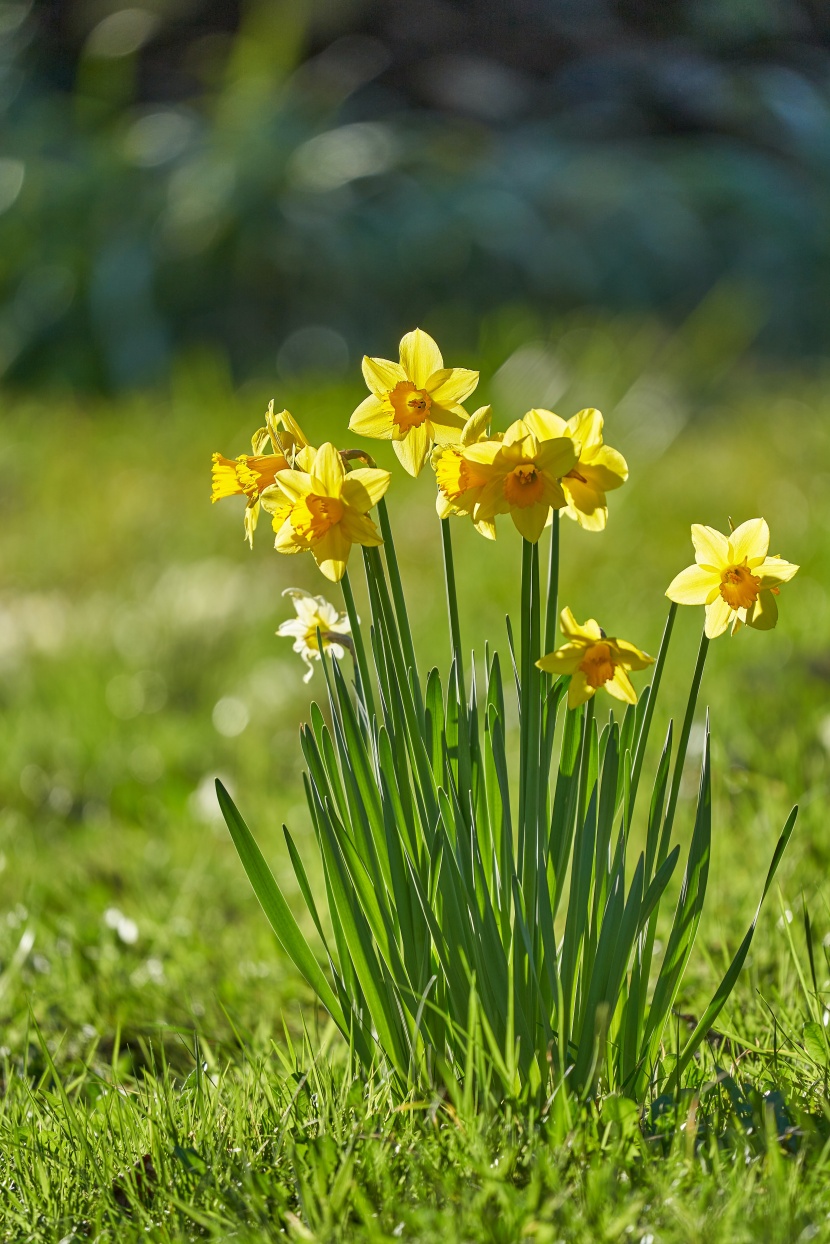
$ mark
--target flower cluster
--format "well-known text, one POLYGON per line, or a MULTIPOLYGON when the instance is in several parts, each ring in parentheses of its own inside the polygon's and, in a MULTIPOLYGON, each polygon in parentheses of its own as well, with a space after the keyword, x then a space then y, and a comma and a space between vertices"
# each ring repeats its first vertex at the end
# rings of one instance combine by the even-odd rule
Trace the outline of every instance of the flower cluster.
MULTIPOLYGON (((469 517, 479 533, 495 540, 497 517, 507 515, 526 542, 536 544, 559 510, 589 532, 603 531, 608 517, 607 495, 628 480, 628 467, 621 453, 604 443, 602 413, 590 407, 566 420, 546 409, 532 409, 502 432, 492 431, 492 407, 484 405, 469 415, 463 404, 478 386, 478 372, 445 365, 436 341, 419 328, 402 337, 398 361, 364 357, 363 374, 371 393, 351 415, 349 430, 370 438, 389 440, 405 471, 416 477, 429 460, 437 482, 436 508, 440 518, 469 517)), ((263 426, 252 437, 252 453, 232 460, 214 453, 212 501, 234 495, 245 495, 244 533, 251 545, 261 508, 271 515, 277 552, 310 552, 324 576, 337 583, 345 574, 352 545, 380 546, 381 534, 369 513, 385 496, 391 477, 360 450, 338 450, 330 441, 314 448, 288 410, 275 415, 272 401, 263 426)), ((769 554, 769 528, 760 517, 744 522, 728 536, 704 525, 691 527, 697 561, 674 578, 665 594, 676 604, 705 605, 705 637, 712 639, 730 627, 734 635, 743 624, 762 630, 776 626, 779 586, 793 577, 799 567, 769 554)), ((608 637, 593 618, 580 625, 567 607, 559 617, 565 644, 537 662, 545 673, 569 675, 569 705, 585 703, 601 686, 618 699, 635 704, 637 696, 627 674, 652 664, 652 658, 626 641, 608 637)), ((279 634, 296 637, 295 648, 309 664, 320 655, 318 633, 325 648, 338 657, 350 646, 348 619, 325 600, 290 589, 299 617, 281 625, 279 634)))

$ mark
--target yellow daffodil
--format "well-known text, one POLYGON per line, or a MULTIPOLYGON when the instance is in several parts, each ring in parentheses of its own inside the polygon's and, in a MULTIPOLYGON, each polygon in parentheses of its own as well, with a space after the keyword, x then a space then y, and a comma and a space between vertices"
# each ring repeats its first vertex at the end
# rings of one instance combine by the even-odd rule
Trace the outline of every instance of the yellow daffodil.
POLYGON ((246 495, 247 503, 243 517, 245 537, 251 546, 260 511, 260 499, 263 492, 274 484, 276 475, 280 471, 294 466, 297 455, 310 446, 295 419, 287 410, 274 414, 272 399, 266 414, 266 426, 259 429, 252 438, 252 455, 239 455, 235 460, 216 453, 212 455, 212 502, 234 495, 246 495))
POLYGON ((779 616, 776 599, 780 586, 795 575, 799 567, 776 556, 768 557, 770 534, 766 520, 758 518, 741 523, 728 537, 714 528, 692 524, 691 533, 697 561, 675 577, 666 592, 670 600, 683 605, 706 605, 705 634, 710 639, 720 636, 732 623, 732 635, 745 623, 759 630, 773 629, 779 616))
POLYGON ((525 423, 539 439, 567 436, 573 440, 578 452, 577 462, 560 480, 567 501, 564 512, 586 530, 603 531, 607 521, 606 493, 621 486, 628 478, 627 462, 618 451, 603 443, 603 417, 597 409, 588 408, 579 412, 567 421, 552 412, 542 409, 534 409, 525 416, 525 423))
MULTIPOLYGON (((477 464, 469 460, 466 454, 467 447, 487 440, 487 430, 491 415, 491 408, 486 406, 479 409, 468 419, 461 432, 459 445, 436 445, 431 454, 431 463, 436 475, 438 490, 436 505, 438 516, 443 519, 455 515, 472 517, 475 507, 488 480, 477 464)), ((474 523, 479 531, 488 538, 495 539, 495 523, 493 519, 485 520, 474 523)), ((500 437, 491 438, 500 441, 500 437)))
POLYGON ((565 607, 560 614, 560 627, 566 641, 558 650, 538 660, 537 666, 546 673, 571 676, 568 692, 568 707, 573 708, 589 700, 601 686, 616 699, 632 704, 637 703, 637 696, 627 672, 641 670, 652 664, 654 659, 627 641, 606 636, 595 619, 589 619, 582 625, 577 623, 571 610, 565 607))
POLYGON ((400 361, 396 363, 385 359, 364 357, 362 366, 364 377, 371 393, 351 415, 349 429, 370 438, 390 440, 401 463, 411 475, 418 476, 434 444, 456 443, 468 415, 461 403, 475 390, 479 373, 461 368, 445 368, 441 353, 435 341, 419 328, 403 336, 400 345, 400 361))
POLYGON ((377 547, 383 540, 367 512, 385 495, 390 479, 389 472, 373 468, 360 468, 347 473, 341 456, 331 443, 324 443, 316 452, 307 470, 290 469, 277 472, 274 486, 262 497, 263 505, 282 520, 275 542, 278 551, 286 553, 310 550, 324 576, 335 582, 343 577, 352 544, 377 547))
POLYGON ((552 508, 563 508, 567 502, 559 480, 576 464, 577 454, 573 441, 567 436, 540 439, 525 420, 517 420, 505 433, 503 440, 480 441, 465 448, 465 458, 486 481, 475 505, 473 516, 476 523, 493 520, 497 514, 509 513, 520 534, 530 542, 538 542, 552 508))
POLYGON ((286 588, 282 594, 292 599, 296 616, 281 623, 276 633, 280 637, 294 637, 293 651, 301 656, 307 667, 303 681, 308 682, 313 674, 313 660, 320 660, 320 642, 324 651, 338 659, 342 659, 347 648, 352 649, 349 617, 345 614, 340 614, 334 605, 321 596, 315 596, 297 588, 286 588))

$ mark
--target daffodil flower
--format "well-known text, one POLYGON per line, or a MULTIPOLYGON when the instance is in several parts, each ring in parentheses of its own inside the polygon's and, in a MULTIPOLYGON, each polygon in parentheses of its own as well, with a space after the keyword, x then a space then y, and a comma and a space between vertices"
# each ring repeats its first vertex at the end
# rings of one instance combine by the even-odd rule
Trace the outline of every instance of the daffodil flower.
POLYGON ((579 412, 567 421, 552 412, 542 409, 534 409, 525 416, 525 423, 539 439, 567 436, 573 440, 578 452, 577 462, 560 480, 566 499, 565 514, 587 530, 598 531, 605 529, 607 518, 606 493, 621 486, 628 479, 628 467, 623 455, 603 442, 603 418, 600 412, 592 407, 579 412))
POLYGON ((362 367, 364 377, 371 393, 351 415, 349 429, 370 438, 390 440, 401 463, 411 475, 418 476, 434 444, 456 443, 468 415, 461 403, 476 389, 479 373, 461 368, 445 368, 441 353, 435 341, 421 329, 416 329, 401 338, 399 363, 383 359, 364 357, 362 367))
POLYGON ((279 637, 294 637, 293 651, 299 654, 307 666, 303 681, 308 682, 313 674, 313 661, 320 659, 320 642, 325 652, 338 659, 344 658, 346 649, 352 649, 349 617, 345 614, 340 614, 334 605, 321 596, 315 596, 297 588, 286 588, 281 595, 292 598, 296 616, 281 623, 276 633, 279 637))
POLYGON ((535 434, 525 420, 518 420, 507 430, 502 441, 490 440, 472 444, 465 450, 465 458, 486 481, 473 511, 474 522, 491 521, 499 514, 509 513, 520 534, 529 542, 538 542, 552 508, 563 508, 567 504, 560 480, 576 463, 577 451, 571 438, 566 436, 542 439, 535 434))
MULTIPOLYGON (((480 407, 468 420, 461 431, 459 445, 436 445, 431 454, 431 464, 435 472, 438 489, 436 508, 439 518, 443 519, 453 515, 472 517, 475 507, 488 480, 477 464, 469 460, 466 453, 467 447, 487 440, 487 430, 491 415, 491 406, 480 407)), ((475 524, 480 533, 491 539, 495 539, 495 521, 482 519, 475 524)), ((489 439, 501 441, 501 436, 489 439)))
POLYGON ((286 553, 310 550, 324 576, 338 582, 343 576, 352 545, 375 546, 382 544, 382 538, 367 512, 384 496, 390 481, 389 472, 373 468, 359 468, 347 473, 341 456, 331 443, 325 443, 317 450, 308 470, 287 469, 277 473, 274 486, 263 495, 262 504, 283 518, 275 543, 276 550, 286 553))
POLYGON ((272 399, 266 414, 266 426, 259 429, 252 438, 252 455, 239 455, 234 461, 216 452, 212 457, 212 503, 233 495, 246 495, 247 503, 243 517, 245 537, 251 547, 260 512, 260 500, 263 492, 274 484, 277 472, 295 465, 296 456, 305 448, 309 448, 307 440, 291 414, 287 410, 274 414, 272 399))
POLYGON ((615 698, 629 704, 637 704, 637 694, 628 676, 628 671, 643 670, 655 660, 627 641, 606 636, 595 619, 590 618, 583 624, 577 623, 572 611, 566 607, 560 613, 560 628, 566 641, 560 648, 537 661, 538 668, 548 673, 571 676, 568 692, 568 707, 574 708, 590 699, 601 686, 615 698))
POLYGON ((791 580, 800 567, 775 556, 767 556, 770 538, 769 527, 763 518, 755 518, 742 523, 728 537, 714 528, 697 524, 692 525, 691 534, 697 562, 678 574, 667 589, 666 596, 680 605, 705 605, 705 633, 709 640, 720 635, 732 624, 733 635, 745 624, 761 630, 773 629, 778 619, 777 595, 781 584, 791 580))

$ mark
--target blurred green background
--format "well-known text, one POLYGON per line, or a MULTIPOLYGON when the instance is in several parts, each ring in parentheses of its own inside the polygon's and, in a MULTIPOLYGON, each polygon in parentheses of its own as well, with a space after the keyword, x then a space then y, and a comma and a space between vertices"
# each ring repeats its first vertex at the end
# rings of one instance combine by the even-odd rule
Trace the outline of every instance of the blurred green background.
MULTIPOLYGON (((775 838, 793 801, 803 809, 781 884, 791 910, 804 889, 821 933, 829 927, 826 900, 830 653, 830 397, 825 337, 830 301, 830 14, 815 2, 621 3, 513 0, 496 6, 416 0, 405 6, 363 3, 53 2, 0 4, 0 367, 4 383, 0 467, 0 1012, 8 1051, 30 1049, 29 1004, 61 1058, 73 1059, 122 1028, 129 1059, 141 1059, 139 1036, 164 1030, 168 1057, 178 1057, 171 1025, 230 1040, 235 1026, 270 1034, 304 991, 277 952, 219 819, 211 784, 219 773, 238 799, 289 894, 296 892, 279 829, 284 820, 308 848, 297 733, 309 700, 301 662, 273 632, 290 609, 279 593, 292 584, 340 598, 305 559, 278 558, 263 523, 252 555, 243 544, 240 507, 209 504, 209 453, 244 453, 271 396, 297 416, 313 440, 345 441, 348 416, 363 395, 360 354, 394 355, 400 334, 419 323, 439 339, 448 364, 479 367, 500 427, 535 403, 568 415, 589 404, 604 410, 608 441, 628 457, 632 481, 611 498, 609 531, 596 537, 565 522, 562 601, 655 653, 664 621, 666 584, 691 558, 688 524, 766 515, 776 552, 804 567, 782 594, 779 629, 715 643, 701 699, 712 707, 718 819, 703 947, 717 966, 749 921, 775 838)), ((413 483, 396 470, 390 500, 423 668, 449 659, 432 473, 413 483)), ((504 612, 518 613, 519 540, 507 522, 493 546, 462 520, 454 524, 465 643, 505 645, 504 612)), ((740 1007, 790 990, 773 901, 738 998, 740 1007)), ((681 713, 702 617, 681 610, 660 715, 681 713)))

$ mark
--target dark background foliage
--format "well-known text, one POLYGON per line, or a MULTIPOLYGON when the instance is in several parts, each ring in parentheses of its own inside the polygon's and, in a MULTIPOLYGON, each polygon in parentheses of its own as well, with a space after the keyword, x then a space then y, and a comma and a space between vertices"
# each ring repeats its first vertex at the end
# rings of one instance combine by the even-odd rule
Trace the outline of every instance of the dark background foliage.
POLYGON ((669 320, 682 318, 717 284, 726 286, 766 353, 820 352, 830 307, 830 6, 818 0, 506 0, 499 4, 419 0, 406 3, 184 0, 46 0, 0 3, 0 365, 8 381, 94 388, 132 387, 164 376, 178 352, 207 347, 228 353, 237 375, 343 371, 363 349, 382 348, 414 322, 426 321, 452 342, 474 346, 482 319, 509 302, 548 316, 577 307, 656 312, 669 320))

